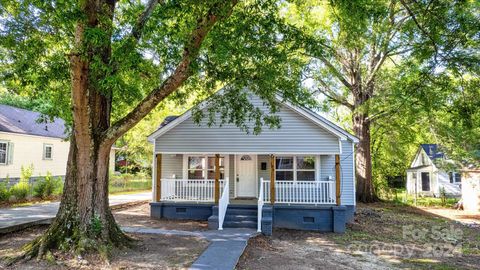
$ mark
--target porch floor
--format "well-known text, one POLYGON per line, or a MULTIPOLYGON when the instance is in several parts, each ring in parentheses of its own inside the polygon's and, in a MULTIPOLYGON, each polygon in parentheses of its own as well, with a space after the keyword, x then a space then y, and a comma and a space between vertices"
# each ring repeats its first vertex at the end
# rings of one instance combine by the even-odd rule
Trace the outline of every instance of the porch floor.
POLYGON ((240 199, 231 199, 229 205, 257 205, 258 203, 258 199, 256 198, 242 198, 240 199))

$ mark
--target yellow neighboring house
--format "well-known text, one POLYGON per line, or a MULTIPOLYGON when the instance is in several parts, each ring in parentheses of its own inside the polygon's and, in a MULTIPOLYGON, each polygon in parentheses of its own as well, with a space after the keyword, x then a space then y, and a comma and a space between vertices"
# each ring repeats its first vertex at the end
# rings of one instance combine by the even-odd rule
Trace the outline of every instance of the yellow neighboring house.
MULTIPOLYGON (((42 123, 36 121, 41 117, 40 113, 0 104, 0 180, 5 178, 18 179, 21 174, 21 166, 26 167, 32 165, 34 168, 32 177, 44 176, 49 172, 54 176, 65 176, 69 149, 69 142, 65 133, 65 121, 59 118, 55 118, 53 122, 42 123)), ((114 171, 115 153, 115 148, 112 148, 110 155, 110 170, 114 171)))

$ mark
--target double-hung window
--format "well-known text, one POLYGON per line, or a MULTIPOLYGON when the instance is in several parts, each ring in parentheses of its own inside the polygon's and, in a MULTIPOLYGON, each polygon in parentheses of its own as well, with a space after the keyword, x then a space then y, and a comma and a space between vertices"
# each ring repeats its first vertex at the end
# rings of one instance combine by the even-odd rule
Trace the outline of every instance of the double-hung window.
POLYGON ((53 145, 49 144, 44 144, 43 153, 43 159, 46 160, 51 160, 53 157, 53 145))
MULTIPOLYGON (((207 157, 208 161, 207 172, 207 179, 215 179, 215 157, 207 157)), ((225 161, 224 157, 219 157, 219 163, 220 179, 224 179, 225 173, 225 161)))
POLYGON ((5 165, 7 164, 8 150, 8 143, 3 141, 0 141, 0 163, 1 165, 5 165))
POLYGON ((449 172, 449 177, 450 183, 460 183, 461 181, 461 174, 459 173, 453 172, 449 172))
POLYGON ((189 156, 188 159, 188 179, 204 179, 205 177, 205 157, 195 157, 189 156))
POLYGON ((276 180, 279 181, 293 181, 294 179, 294 157, 276 157, 276 168, 275 172, 276 180))
MULTIPOLYGON (((188 169, 187 175, 188 179, 215 179, 215 156, 187 156, 187 171, 188 169)), ((220 179, 225 179, 225 160, 224 156, 219 158, 219 163, 220 179)))
POLYGON ((317 157, 313 156, 277 156, 276 159, 275 176, 277 181, 315 181, 317 178, 317 157))
POLYGON ((315 165, 316 157, 312 156, 297 156, 296 159, 296 180, 299 181, 315 181, 316 167, 315 165))

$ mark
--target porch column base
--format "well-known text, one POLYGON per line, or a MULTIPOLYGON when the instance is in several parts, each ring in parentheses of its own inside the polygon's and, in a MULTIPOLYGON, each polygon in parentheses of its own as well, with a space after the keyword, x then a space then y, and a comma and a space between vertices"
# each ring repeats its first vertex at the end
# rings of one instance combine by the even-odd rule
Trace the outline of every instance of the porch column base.
POLYGON ((273 206, 269 205, 264 205, 262 209, 261 229, 263 234, 269 236, 271 236, 273 231, 273 206))
POLYGON ((334 206, 333 208, 332 206, 333 216, 333 232, 338 233, 344 233, 346 229, 346 207, 344 206, 334 206))
POLYGON ((219 211, 218 206, 212 206, 212 214, 208 219, 208 227, 210 230, 214 230, 218 229, 219 223, 219 219, 218 215, 219 211))

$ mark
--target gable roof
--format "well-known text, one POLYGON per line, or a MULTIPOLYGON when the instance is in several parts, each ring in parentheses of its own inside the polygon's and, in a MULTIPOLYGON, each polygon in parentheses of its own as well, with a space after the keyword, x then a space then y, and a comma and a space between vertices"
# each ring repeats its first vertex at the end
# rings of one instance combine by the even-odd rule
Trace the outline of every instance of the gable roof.
MULTIPOLYGON (((343 141, 347 139, 355 143, 359 142, 358 138, 343 129, 320 115, 311 110, 307 108, 296 106, 288 102, 282 102, 282 104, 288 107, 294 111, 318 125, 322 127, 329 132, 333 134, 343 141)), ((151 141, 160 136, 184 121, 191 117, 191 113, 191 109, 179 116, 167 116, 163 122, 160 125, 158 129, 148 136, 148 140, 151 141)), ((277 100, 281 102, 281 98, 277 95, 277 100)))
POLYGON ((41 117, 40 113, 18 108, 11 106, 0 104, 0 132, 23 134, 59 138, 66 138, 65 129, 66 128, 64 120, 56 117, 53 122, 43 123, 38 123, 37 120, 41 117))
POLYGON ((445 156, 445 154, 444 153, 440 151, 439 146, 436 144, 421 144, 421 146, 425 152, 432 161, 435 159, 440 158, 444 158, 445 156))

